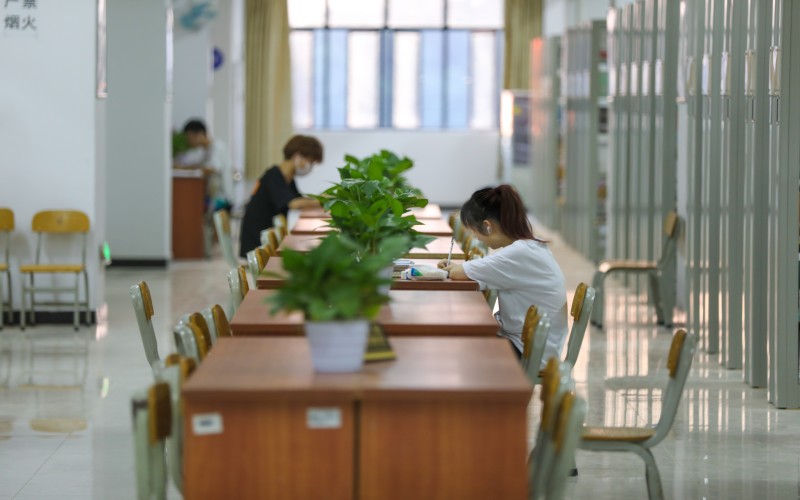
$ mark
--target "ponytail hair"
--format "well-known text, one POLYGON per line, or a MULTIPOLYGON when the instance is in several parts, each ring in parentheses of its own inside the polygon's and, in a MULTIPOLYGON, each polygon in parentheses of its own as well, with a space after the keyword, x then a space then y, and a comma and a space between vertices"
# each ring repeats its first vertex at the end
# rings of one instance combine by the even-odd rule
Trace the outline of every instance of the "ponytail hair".
POLYGON ((487 234, 483 226, 483 220, 491 220, 497 223, 502 231, 512 239, 530 239, 542 242, 544 241, 534 236, 524 205, 515 189, 506 183, 493 188, 486 188, 476 191, 460 210, 460 217, 463 225, 482 234, 487 234))

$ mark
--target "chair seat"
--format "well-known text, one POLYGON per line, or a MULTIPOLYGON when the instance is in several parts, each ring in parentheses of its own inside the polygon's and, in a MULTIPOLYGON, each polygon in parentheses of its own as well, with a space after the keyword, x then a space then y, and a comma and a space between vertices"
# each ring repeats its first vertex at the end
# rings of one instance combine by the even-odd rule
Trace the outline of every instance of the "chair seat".
POLYGON ((641 442, 645 441, 655 435, 655 429, 649 428, 623 427, 590 427, 588 426, 583 428, 583 434, 582 439, 585 441, 614 441, 641 442))
POLYGON ((30 265, 24 265, 20 267, 20 273, 76 273, 84 270, 84 266, 80 264, 32 264, 30 265))
POLYGON ((611 271, 625 270, 632 271, 642 271, 655 270, 657 267, 657 263, 652 261, 624 260, 607 260, 601 262, 598 268, 599 271, 603 273, 607 273, 611 271))
POLYGON ((8 270, 8 264, 0 263, 0 272, 3 272, 8 270))

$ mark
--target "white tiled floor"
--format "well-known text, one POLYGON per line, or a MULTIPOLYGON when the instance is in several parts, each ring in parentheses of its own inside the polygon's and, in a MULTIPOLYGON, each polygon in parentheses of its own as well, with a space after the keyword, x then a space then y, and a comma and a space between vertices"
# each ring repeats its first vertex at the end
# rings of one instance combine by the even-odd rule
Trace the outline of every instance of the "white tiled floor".
MULTIPOLYGON (((128 296, 128 287, 140 279, 149 282, 156 308, 155 320, 162 354, 171 349, 170 325, 182 314, 215 302, 227 305, 226 266, 221 260, 173 264, 168 271, 140 270, 110 270, 107 274, 107 295, 99 327, 83 330, 76 339, 70 327, 39 326, 28 330, 36 350, 33 378, 29 380, 27 367, 28 342, 18 328, 6 328, 0 335, 11 354, 0 357, 0 499, 135 499, 129 401, 133 391, 145 387, 151 379, 128 296), (80 349, 89 337, 88 372, 84 380, 82 370, 88 367, 85 356, 64 351, 80 349)), ((672 433, 655 450, 667 498, 738 498, 783 499, 800 497, 800 439, 800 411, 777 411, 766 402, 766 391, 751 389, 742 382, 742 372, 723 369, 699 348, 672 433)), ((589 331, 575 373, 579 392, 589 400, 588 423, 596 425, 642 425, 654 423, 660 410, 660 390, 665 384, 665 360, 671 338, 670 332, 655 325, 644 294, 615 287, 607 296, 607 329, 589 331)), ((571 480, 566 498, 646 498, 643 465, 638 457, 625 454, 579 452, 577 460, 580 476, 571 480)), ((569 288, 592 278, 593 266, 553 237, 552 248, 564 270, 569 288)), ((531 436, 538 425, 537 398, 531 406, 531 436)), ((174 489, 169 498, 179 498, 174 489)))

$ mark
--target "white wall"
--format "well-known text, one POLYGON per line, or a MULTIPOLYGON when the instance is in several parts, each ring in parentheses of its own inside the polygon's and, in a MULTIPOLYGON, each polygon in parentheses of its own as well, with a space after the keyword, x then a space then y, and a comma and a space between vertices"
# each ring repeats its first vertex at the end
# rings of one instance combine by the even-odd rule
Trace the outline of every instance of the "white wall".
MULTIPOLYGON (((102 297, 103 272, 99 265, 99 242, 104 240, 102 182, 104 164, 101 129, 105 107, 96 101, 96 0, 72 0, 68 2, 39 2, 35 14, 36 32, 4 33, 0 45, 0 138, 0 205, 12 208, 16 216, 16 230, 13 235, 11 263, 12 269, 33 259, 36 241, 30 227, 34 212, 45 209, 76 209, 88 213, 92 226, 87 250, 92 305, 99 305, 98 297, 102 297)), ((58 251, 68 254, 70 259, 80 261, 78 248, 57 244, 58 251)), ((13 271, 15 290, 14 308, 19 309, 19 276, 13 271)), ((12 2, 3 12, 8 16, 15 7, 12 2)), ((71 278, 60 283, 73 283, 71 278)), ((38 282, 46 285, 47 279, 38 282)))
POLYGON ((337 169, 344 164, 343 160, 345 153, 361 157, 377 152, 382 148, 390 150, 401 156, 407 156, 416 162, 408 177, 410 182, 422 190, 431 202, 447 206, 460 206, 475 190, 498 182, 496 177, 499 148, 499 136, 498 132, 410 131, 396 131, 379 130, 362 132, 350 131, 313 131, 299 132, 317 137, 323 144, 325 161, 308 176, 298 180, 298 186, 303 193, 319 193, 339 179, 337 169))
POLYGON ((107 127, 108 169, 105 186, 108 193, 107 234, 114 259, 167 260, 171 254, 171 190, 170 169, 171 163, 170 108, 167 92, 167 55, 170 50, 167 35, 167 8, 163 2, 142 2, 138 0, 113 0, 108 3, 108 27, 109 89, 107 127))
POLYGON ((174 42, 174 81, 172 109, 172 127, 180 130, 188 119, 197 118, 204 120, 207 124, 211 123, 210 110, 211 103, 210 99, 211 73, 211 43, 210 26, 207 25, 198 31, 189 31, 179 25, 180 11, 178 10, 175 17, 174 42))

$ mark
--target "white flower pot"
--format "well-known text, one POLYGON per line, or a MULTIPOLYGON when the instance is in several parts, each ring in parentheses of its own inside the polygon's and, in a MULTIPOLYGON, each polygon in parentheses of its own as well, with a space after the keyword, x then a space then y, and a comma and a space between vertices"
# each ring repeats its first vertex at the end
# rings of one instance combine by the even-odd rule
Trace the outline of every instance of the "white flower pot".
POLYGON ((358 320, 319 322, 305 321, 305 330, 309 342, 313 366, 316 372, 356 372, 362 368, 369 331, 369 321, 365 319, 358 320))

